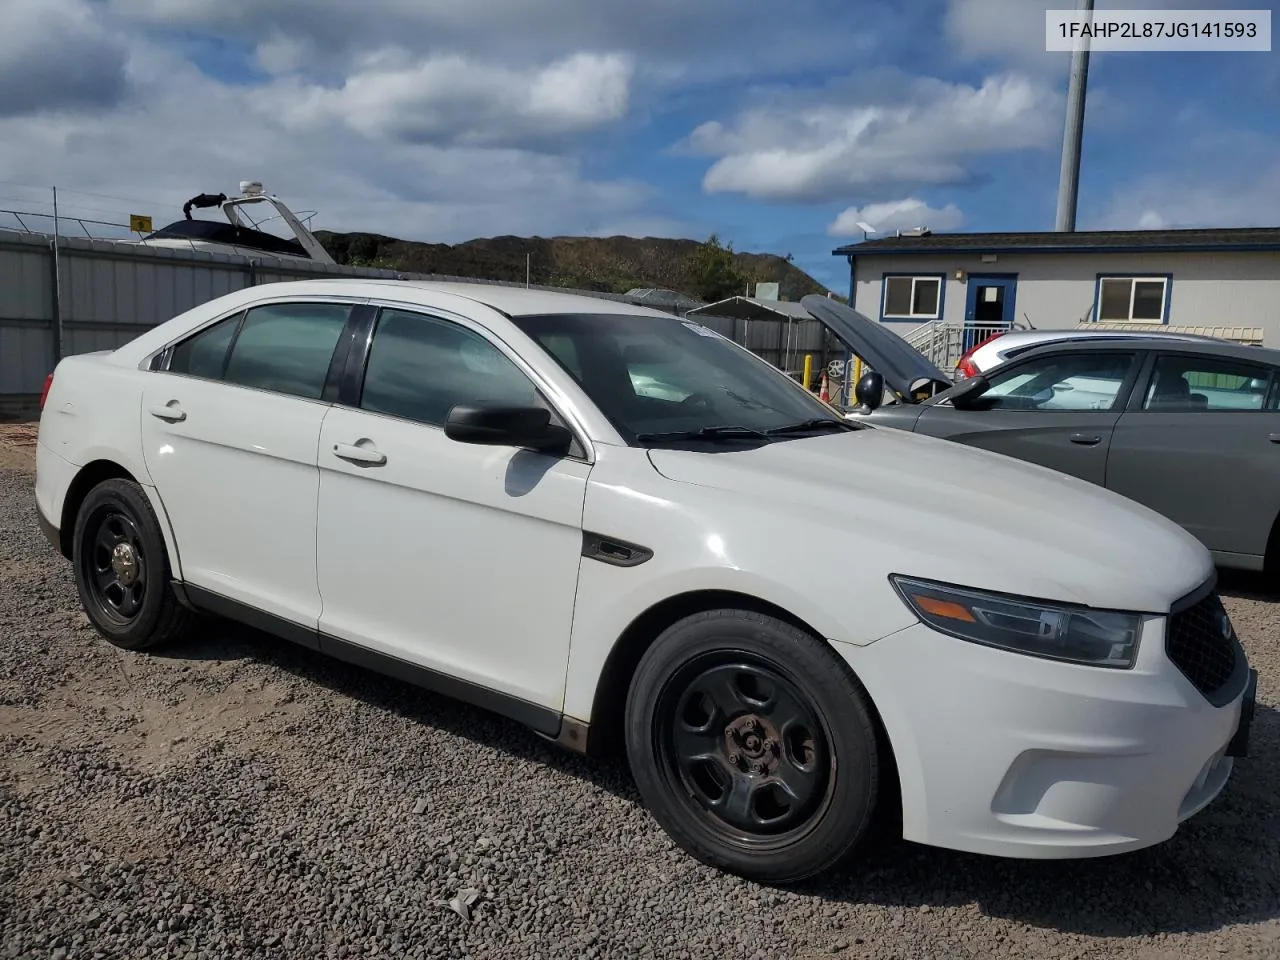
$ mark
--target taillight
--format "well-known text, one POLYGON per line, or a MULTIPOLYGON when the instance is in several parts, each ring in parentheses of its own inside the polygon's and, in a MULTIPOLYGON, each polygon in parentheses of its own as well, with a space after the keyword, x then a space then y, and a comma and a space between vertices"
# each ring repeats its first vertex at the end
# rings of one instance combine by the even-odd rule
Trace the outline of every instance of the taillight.
POLYGON ((39 403, 39 408, 42 412, 46 404, 47 398, 53 382, 54 374, 51 372, 45 379, 42 390, 39 403))
POLYGON ((955 369, 955 379, 959 380, 978 376, 981 372, 972 359, 973 354, 982 347, 1003 335, 1005 331, 1000 331, 992 334, 975 342, 960 358, 955 369))

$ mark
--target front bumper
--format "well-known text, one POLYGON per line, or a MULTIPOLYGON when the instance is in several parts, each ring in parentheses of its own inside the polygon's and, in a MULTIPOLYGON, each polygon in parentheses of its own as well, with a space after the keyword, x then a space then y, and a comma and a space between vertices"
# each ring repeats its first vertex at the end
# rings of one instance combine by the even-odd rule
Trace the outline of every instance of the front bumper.
POLYGON ((1151 617, 1145 625, 1137 665, 1124 671, 1053 662, 955 640, 918 623, 866 647, 838 646, 872 696, 892 744, 902 784, 904 838, 921 843, 982 854, 1037 859, 1088 857, 1127 852, 1160 843, 1173 835, 1179 824, 1211 802, 1225 786, 1247 727, 1251 714, 1252 682, 1221 707, 1212 706, 1164 654, 1164 617, 1151 617))

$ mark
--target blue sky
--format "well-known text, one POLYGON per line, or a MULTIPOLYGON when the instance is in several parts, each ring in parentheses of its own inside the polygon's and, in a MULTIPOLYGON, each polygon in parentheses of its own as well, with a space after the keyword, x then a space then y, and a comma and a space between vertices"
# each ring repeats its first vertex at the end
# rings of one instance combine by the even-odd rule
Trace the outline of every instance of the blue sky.
MULTIPOLYGON (((722 0, 360 0, 0 0, 0 207, 38 206, 55 183, 67 213, 109 219, 140 211, 166 223, 195 192, 233 192, 240 178, 260 179, 297 209, 316 210, 315 226, 445 242, 502 234, 720 236, 742 249, 788 253, 819 279, 842 291, 845 268, 829 251, 861 236, 850 224, 867 219, 883 231, 922 224, 941 230, 1033 230, 1053 227, 1068 55, 1044 52, 1044 9, 1075 6, 1072 0, 793 0, 789 4, 722 0)), ((1092 59, 1079 228, 1280 224, 1280 54, 1098 53, 1092 59)), ((1099 1, 1099 8, 1174 7, 1227 10, 1248 3, 1099 1)))

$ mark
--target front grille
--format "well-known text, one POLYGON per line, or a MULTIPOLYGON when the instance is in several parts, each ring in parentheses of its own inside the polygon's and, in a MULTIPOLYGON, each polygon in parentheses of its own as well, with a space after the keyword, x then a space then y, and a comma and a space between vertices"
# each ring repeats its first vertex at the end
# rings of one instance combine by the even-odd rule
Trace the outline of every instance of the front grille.
POLYGON ((1239 655, 1239 645, 1228 615, 1217 593, 1212 592, 1191 606, 1171 614, 1168 620, 1166 647, 1168 656, 1193 685, 1212 702, 1234 676, 1239 655))

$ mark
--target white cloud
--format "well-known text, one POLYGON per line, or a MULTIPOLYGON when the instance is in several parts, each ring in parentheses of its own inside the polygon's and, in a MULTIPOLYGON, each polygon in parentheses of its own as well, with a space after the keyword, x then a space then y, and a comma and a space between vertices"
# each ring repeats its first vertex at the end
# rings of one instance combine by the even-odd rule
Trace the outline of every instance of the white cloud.
MULTIPOLYGON (((319 210, 314 227, 337 230, 364 230, 413 239, 452 242, 485 235, 579 233, 604 229, 643 215, 652 199, 648 187, 632 181, 594 179, 584 174, 577 158, 514 148, 419 143, 327 125, 286 129, 274 109, 276 100, 259 88, 218 83, 163 48, 141 48, 128 65, 130 87, 138 92, 127 108, 70 115, 0 117, 0 168, 9 182, 59 185, 63 210, 69 215, 118 220, 130 213, 150 213, 158 224, 179 218, 182 201, 202 191, 233 192, 239 179, 260 179, 294 208, 319 210)), ((544 99, 545 111, 565 113, 564 105, 544 99)))
MULTIPOLYGON (((829 0, 796 0, 783 18, 770 11, 752 12, 739 0, 612 0, 602 3, 588 0, 384 0, 216 0, 106 0, 115 15, 159 31, 188 30, 238 40, 258 47, 258 60, 268 71, 344 72, 361 54, 395 44, 442 55, 462 52, 517 67, 559 59, 581 50, 620 50, 634 54, 639 70, 650 78, 670 82, 697 77, 761 77, 798 68, 811 69, 847 61, 873 42, 865 20, 833 18, 829 0)), ((895 13, 892 2, 877 0, 887 18, 895 13)))
POLYGON ((730 125, 712 121, 697 128, 683 145, 694 152, 719 157, 704 177, 703 188, 711 193, 734 192, 769 200, 828 200, 871 195, 893 186, 960 183, 972 178, 972 160, 983 155, 1056 145, 1060 123, 1058 94, 1045 85, 1017 73, 989 77, 978 87, 929 79, 915 79, 881 102, 871 102, 829 89, 827 101, 807 103, 783 100, 747 109, 730 125))
POLYGON ((1219 170, 1216 175, 1190 170, 1147 177, 1118 189, 1103 209, 1093 211, 1086 223, 1086 229, 1154 229, 1192 227, 1274 226, 1280 222, 1280 164, 1272 160, 1251 169, 1219 170))
POLYGON ((625 55, 579 53, 537 69, 517 70, 460 56, 439 56, 414 63, 404 51, 384 51, 348 78, 340 88, 300 87, 289 81, 267 89, 261 96, 273 112, 295 126, 321 127, 337 120, 366 135, 391 137, 409 142, 455 144, 470 146, 508 146, 546 142, 564 135, 584 132, 622 118, 627 110, 632 63, 625 55))
POLYGON ((60 111, 106 107, 117 103, 125 94, 125 51, 123 41, 99 18, 97 10, 83 0, 0 0, 0 117, 46 110, 60 111))
POLYGON ((933 208, 918 198, 910 197, 901 200, 869 204, 863 207, 849 207, 838 215, 828 228, 828 235, 837 237, 860 236, 864 230, 857 223, 863 222, 875 228, 876 232, 883 235, 901 229, 926 226, 935 231, 951 231, 960 227, 964 221, 963 212, 952 202, 941 208, 933 208))
MULTIPOLYGON (((949 0, 944 29, 955 50, 963 58, 1016 64, 1024 69, 1031 68, 1066 75, 1070 58, 1069 52, 1046 52, 1046 10, 1076 10, 1076 4, 1071 0, 949 0)), ((1109 9, 1213 9, 1218 0, 1104 0, 1096 6, 1099 11, 1109 9)))

